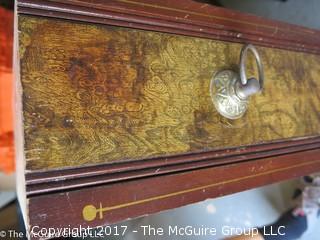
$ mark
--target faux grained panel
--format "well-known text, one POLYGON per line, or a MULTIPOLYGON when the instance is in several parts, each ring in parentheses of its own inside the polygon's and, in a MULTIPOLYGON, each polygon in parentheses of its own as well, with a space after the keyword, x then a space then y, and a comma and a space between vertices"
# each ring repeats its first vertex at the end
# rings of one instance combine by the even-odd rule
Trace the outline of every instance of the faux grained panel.
MULTIPOLYGON (((237 67, 241 44, 223 42, 147 31, 71 22, 60 20, 20 16, 19 20, 20 40, 21 75, 24 98, 25 149, 28 170, 49 169, 126 160, 141 159, 146 157, 168 155, 251 144, 289 138, 320 134, 320 56, 274 49, 258 48, 265 66, 265 89, 263 94, 254 96, 251 100, 248 112, 243 118, 235 121, 227 120, 219 116, 210 100, 209 85, 213 74, 222 69, 237 67)), ((254 62, 250 59, 248 64, 253 72, 254 62)))

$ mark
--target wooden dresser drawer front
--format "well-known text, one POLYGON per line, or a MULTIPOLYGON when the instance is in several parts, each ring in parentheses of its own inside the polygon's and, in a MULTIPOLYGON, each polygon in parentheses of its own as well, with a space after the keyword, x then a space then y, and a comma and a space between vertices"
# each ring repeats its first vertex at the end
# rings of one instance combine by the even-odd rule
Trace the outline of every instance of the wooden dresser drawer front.
MULTIPOLYGON (((316 135, 320 134, 320 56, 292 51, 258 47, 265 69, 265 85, 263 93, 252 98, 247 114, 238 120, 228 120, 220 116, 215 109, 210 96, 209 87, 212 76, 222 69, 237 68, 241 44, 117 27, 80 23, 69 21, 20 15, 19 19, 20 41, 21 77, 23 92, 23 100, 26 162, 28 170, 53 169, 144 158, 210 150, 214 149, 249 145, 283 139, 316 135)), ((252 58, 248 63, 249 67, 254 66, 252 58)))

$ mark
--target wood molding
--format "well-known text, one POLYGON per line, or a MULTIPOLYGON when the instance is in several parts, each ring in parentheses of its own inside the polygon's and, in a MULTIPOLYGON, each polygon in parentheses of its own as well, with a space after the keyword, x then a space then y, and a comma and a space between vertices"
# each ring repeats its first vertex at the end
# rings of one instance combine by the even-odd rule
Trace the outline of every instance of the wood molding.
POLYGON ((231 164, 285 155, 290 155, 304 151, 310 151, 320 148, 320 136, 300 139, 293 139, 268 143, 245 147, 241 147, 205 152, 201 152, 189 154, 141 160, 108 164, 104 164, 74 168, 46 171, 34 171, 26 174, 26 181, 27 195, 31 196, 69 190, 73 190, 85 187, 90 187, 104 184, 108 184, 149 177, 171 174, 205 168, 214 167, 227 166, 231 164))
POLYGON ((66 218, 71 227, 102 226, 132 218, 150 214, 169 209, 179 207, 207 199, 217 197, 292 178, 309 174, 320 170, 320 150, 318 146, 316 149, 304 151, 278 156, 267 157, 263 160, 257 160, 202 169, 163 176, 159 176, 120 183, 111 184, 84 189, 76 191, 66 191, 62 193, 49 194, 29 198, 29 205, 30 225, 44 227, 60 227, 66 218), (55 203, 48 208, 50 201, 55 203), (97 213, 100 213, 99 206, 101 206, 101 215, 97 213))
POLYGON ((80 0, 68 0, 64 1, 58 0, 47 1, 39 0, 18 0, 18 13, 60 18, 81 21, 149 30, 193 36, 234 42, 245 43, 249 42, 257 45, 320 54, 320 31, 271 20, 222 8, 196 2, 189 0, 170 1, 124 0, 112 0, 108 1, 94 0, 89 2, 80 0))

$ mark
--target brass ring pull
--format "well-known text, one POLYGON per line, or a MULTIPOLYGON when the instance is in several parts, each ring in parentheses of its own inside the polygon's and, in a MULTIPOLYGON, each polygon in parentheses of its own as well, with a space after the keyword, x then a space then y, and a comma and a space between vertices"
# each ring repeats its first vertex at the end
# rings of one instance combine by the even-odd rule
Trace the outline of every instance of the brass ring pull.
POLYGON ((256 49, 252 44, 248 44, 242 48, 240 55, 240 62, 239 67, 240 71, 239 76, 240 74, 240 82, 237 83, 235 91, 238 96, 239 97, 243 99, 247 99, 249 96, 257 93, 261 91, 262 91, 264 82, 264 75, 263 66, 261 62, 260 57, 256 49), (255 58, 257 66, 258 66, 258 73, 259 75, 258 80, 255 78, 251 78, 247 79, 246 72, 246 62, 248 50, 250 50, 253 54, 255 58))
POLYGON ((256 49, 252 44, 249 44, 242 48, 240 55, 240 79, 242 84, 245 85, 247 84, 246 67, 246 65, 247 53, 249 49, 253 54, 255 58, 258 67, 259 81, 260 87, 260 91, 262 90, 264 82, 264 75, 263 66, 259 55, 256 49))
POLYGON ((231 70, 227 70, 221 71, 216 74, 211 81, 210 88, 211 97, 216 108, 220 114, 227 118, 232 119, 237 119, 243 116, 246 111, 247 111, 249 98, 250 96, 259 92, 263 89, 264 81, 264 75, 263 66, 259 55, 257 50, 252 44, 248 44, 243 47, 240 54, 240 73, 237 73, 231 70), (258 67, 259 81, 254 77, 247 79, 246 72, 246 62, 248 49, 252 52, 255 58, 258 67))

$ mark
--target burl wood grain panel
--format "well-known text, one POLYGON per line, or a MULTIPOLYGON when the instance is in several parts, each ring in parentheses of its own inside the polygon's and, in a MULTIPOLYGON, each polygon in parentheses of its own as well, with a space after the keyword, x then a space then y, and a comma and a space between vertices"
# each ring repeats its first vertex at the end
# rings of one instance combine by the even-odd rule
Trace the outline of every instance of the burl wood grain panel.
MULTIPOLYGON (((226 120, 217 113, 210 98, 209 86, 211 78, 217 71, 230 68, 237 69, 241 44, 223 42, 204 39, 116 27, 72 22, 62 20, 25 16, 19 16, 21 72, 21 78, 23 89, 23 98, 25 138, 25 150, 28 170, 50 169, 129 160, 230 147, 319 134, 320 130, 320 56, 282 50, 258 47, 265 69, 265 88, 263 93, 252 97, 248 111, 244 117, 238 120, 226 120)), ((255 72, 254 62, 252 58, 248 63, 248 71, 255 72)))

